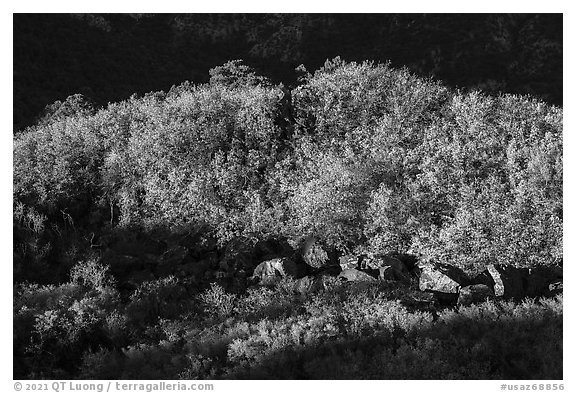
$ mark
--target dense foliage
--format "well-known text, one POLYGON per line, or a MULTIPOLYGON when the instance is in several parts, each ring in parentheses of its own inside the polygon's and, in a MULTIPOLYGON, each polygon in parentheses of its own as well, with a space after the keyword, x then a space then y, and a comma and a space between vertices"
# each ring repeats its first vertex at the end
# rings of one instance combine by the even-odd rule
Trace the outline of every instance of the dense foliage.
POLYGON ((82 93, 101 105, 125 99, 135 92, 142 94, 150 91, 165 90, 185 79, 199 83, 208 81, 208 70, 232 58, 242 58, 275 81, 291 86, 296 80, 293 69, 302 62, 313 69, 320 67, 326 59, 339 55, 350 61, 373 60, 379 62, 390 60, 395 67, 407 66, 411 71, 423 76, 431 75, 453 86, 481 88, 487 91, 534 95, 554 104, 562 104, 562 14, 117 14, 14 14, 14 130, 20 130, 34 123, 46 105, 76 93, 82 93))
POLYGON ((414 306, 407 283, 350 286, 328 279, 320 290, 302 291, 288 278, 273 289, 253 286, 246 291, 226 292, 201 265, 242 264, 243 238, 250 247, 270 239, 285 239, 321 267, 343 253, 412 253, 421 260, 448 263, 475 274, 493 263, 523 267, 562 265, 562 109, 525 96, 490 96, 478 91, 463 92, 386 65, 347 63, 336 57, 311 75, 302 68, 299 85, 291 91, 261 76, 238 60, 211 70, 209 84, 183 84, 168 91, 136 96, 98 110, 78 94, 55 106, 41 122, 14 137, 14 307, 15 375, 20 378, 450 378, 561 378, 562 298, 530 300, 517 304, 497 300, 459 309, 425 310, 414 306), (187 269, 184 277, 140 271, 140 280, 125 280, 126 273, 154 263, 157 272, 167 272, 175 259, 187 269), (191 246, 177 248, 184 240, 191 246))
MULTIPOLYGON (((290 92, 254 75, 250 69, 235 61, 214 70, 211 83, 204 85, 181 85, 165 93, 155 93, 114 104, 93 114, 82 107, 68 116, 57 117, 14 137, 14 197, 24 211, 14 220, 18 226, 44 214, 60 226, 81 222, 84 226, 98 231, 104 224, 114 227, 205 227, 214 232, 222 244, 238 236, 261 239, 280 234, 297 243, 305 236, 314 236, 331 249, 350 250, 361 246, 379 252, 408 252, 473 270, 495 261, 523 266, 562 263, 562 110, 527 97, 504 95, 492 98, 479 92, 461 93, 385 65, 345 63, 336 58, 312 75, 304 75, 302 84, 290 92)), ((45 224, 33 224, 29 236, 39 238, 45 224)))
MULTIPOLYGON (((335 280, 327 281, 326 288, 317 292, 301 293, 295 290, 294 281, 286 280, 274 289, 253 288, 240 297, 225 293, 221 287, 214 286, 194 297, 165 297, 177 314, 165 311, 149 320, 143 329, 140 302, 150 302, 150 288, 168 293, 187 290, 182 283, 167 280, 148 284, 136 292, 126 306, 119 305, 113 287, 96 288, 70 283, 58 287, 18 286, 15 304, 15 350, 18 354, 14 378, 151 379, 292 379, 562 379, 562 297, 519 303, 492 301, 452 310, 426 311, 415 309, 413 295, 406 288, 390 284, 346 285, 335 280)), ((147 303, 147 311, 155 308, 147 303)))

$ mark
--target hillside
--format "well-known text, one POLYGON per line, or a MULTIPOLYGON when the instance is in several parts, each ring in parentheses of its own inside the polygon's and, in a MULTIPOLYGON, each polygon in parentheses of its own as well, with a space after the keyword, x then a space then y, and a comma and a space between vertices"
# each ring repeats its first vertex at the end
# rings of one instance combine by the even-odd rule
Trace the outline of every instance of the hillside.
POLYGON ((240 60, 210 70, 210 83, 177 85, 168 91, 136 96, 98 110, 80 94, 54 104, 37 124, 14 136, 14 268, 15 378, 217 378, 562 379, 562 109, 527 96, 456 90, 384 64, 344 62, 337 57, 312 74, 300 66, 297 85, 291 90, 257 74, 240 60))

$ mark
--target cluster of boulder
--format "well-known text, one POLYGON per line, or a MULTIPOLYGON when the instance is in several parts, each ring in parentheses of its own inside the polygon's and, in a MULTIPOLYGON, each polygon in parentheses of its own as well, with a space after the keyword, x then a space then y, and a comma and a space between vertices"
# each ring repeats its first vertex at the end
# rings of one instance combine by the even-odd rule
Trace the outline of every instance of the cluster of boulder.
POLYGON ((455 302, 459 305, 468 305, 486 300, 490 298, 499 298, 519 300, 526 297, 552 296, 562 291, 562 282, 563 276, 562 269, 554 266, 533 268, 518 268, 513 266, 493 264, 488 265, 486 270, 473 277, 468 276, 460 269, 454 266, 436 263, 426 263, 418 265, 419 289, 434 293, 441 300, 447 302, 455 302))
POLYGON ((396 281, 417 288, 440 304, 467 305, 491 298, 520 299, 526 297, 549 296, 563 291, 562 269, 557 267, 519 268, 497 264, 489 265, 485 271, 471 277, 455 266, 429 262, 418 264, 415 257, 405 254, 366 254, 337 256, 334 252, 325 252, 314 239, 307 239, 301 248, 294 250, 286 240, 271 240, 255 242, 241 238, 230 242, 223 248, 218 248, 216 242, 198 236, 186 235, 173 235, 158 240, 153 238, 124 240, 109 244, 102 254, 103 262, 110 265, 112 272, 127 290, 132 290, 142 282, 172 275, 186 279, 200 286, 215 281, 231 292, 241 293, 250 285, 274 286, 286 277, 295 278, 298 292, 317 290, 324 286, 324 277, 335 276, 344 281, 359 282, 396 281))
MULTIPOLYGON (((415 257, 405 254, 368 254, 340 256, 337 266, 329 265, 298 280, 308 282, 328 272, 332 274, 337 273, 337 277, 345 281, 356 282, 396 281, 408 284, 417 283, 418 289, 432 295, 436 302, 446 305, 468 305, 484 301, 491 298, 520 299, 527 297, 552 296, 563 291, 563 276, 562 269, 554 266, 531 268, 519 268, 507 265, 491 264, 481 273, 471 277, 456 266, 430 262, 417 264, 415 257)), ((277 258, 260 263, 253 272, 252 281, 265 285, 273 285, 285 276, 299 277, 299 270, 296 260, 289 258, 277 258)))

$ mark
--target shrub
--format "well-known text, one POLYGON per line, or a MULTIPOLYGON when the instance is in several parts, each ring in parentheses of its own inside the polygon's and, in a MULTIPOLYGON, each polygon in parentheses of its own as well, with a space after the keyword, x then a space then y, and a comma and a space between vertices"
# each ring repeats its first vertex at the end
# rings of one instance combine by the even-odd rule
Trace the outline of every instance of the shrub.
POLYGON ((16 289, 14 309, 14 329, 20 333, 14 337, 17 352, 25 366, 21 373, 25 375, 32 372, 41 374, 47 377, 60 375, 60 370, 70 376, 75 374, 77 365, 83 351, 109 345, 109 341, 102 327, 107 316, 119 303, 118 293, 108 288, 97 290, 72 284, 65 284, 57 287, 53 286, 23 285, 16 289))
POLYGON ((192 299, 188 298, 186 288, 175 276, 170 276, 165 278, 152 281, 145 282, 139 285, 137 289, 131 294, 129 302, 126 307, 126 313, 131 324, 138 328, 142 328, 147 325, 154 324, 160 318, 164 318, 168 319, 175 318, 192 307, 192 299))
POLYGON ((477 92, 465 93, 448 90, 440 85, 382 65, 347 63, 335 58, 293 91, 293 103, 297 128, 293 165, 298 176, 287 176, 283 186, 290 214, 289 228, 296 232, 312 232, 329 243, 345 249, 346 241, 357 244, 366 241, 370 249, 377 252, 412 251, 424 258, 454 264, 471 271, 482 270, 488 262, 526 266, 561 263, 562 231, 562 111, 529 98, 508 95, 489 97, 477 92))
POLYGON ((157 345, 148 345, 144 344, 134 345, 123 351, 125 357, 124 368, 120 379, 141 379, 158 378, 175 379, 185 368, 187 364, 187 358, 177 350, 180 349, 173 343, 165 342, 161 342, 157 345))
POLYGON ((268 85, 269 83, 264 77, 257 75, 251 67, 245 65, 242 60, 232 60, 221 66, 218 66, 210 70, 210 84, 219 84, 231 87, 232 88, 245 86, 268 85))
POLYGON ((521 97, 504 96, 494 99, 474 93, 467 96, 454 97, 440 135, 436 131, 428 136, 427 151, 435 151, 426 160, 421 178, 422 189, 427 190, 424 199, 445 201, 439 213, 443 219, 422 225, 413 239, 412 250, 426 257, 440 260, 473 270, 482 268, 487 263, 506 263, 518 266, 530 266, 561 263, 562 231, 561 195, 562 153, 561 111, 521 97), (509 111, 512 104, 522 107, 527 111, 511 120, 509 111))
POLYGON ((91 288, 100 290, 101 289, 112 286, 115 282, 109 273, 109 266, 104 266, 98 263, 96 259, 91 259, 89 260, 80 262, 73 267, 70 272, 70 280, 72 284, 79 285, 83 285, 91 288))
POLYGON ((290 94, 280 86, 274 86, 238 60, 213 69, 211 83, 204 85, 183 84, 165 93, 153 93, 108 106, 97 112, 77 110, 14 137, 14 199, 47 216, 50 222, 63 212, 71 223, 92 218, 92 224, 151 227, 204 227, 217 236, 221 244, 240 236, 258 239, 281 235, 293 241, 310 234, 330 249, 345 251, 361 246, 375 252, 415 252, 422 256, 477 271, 491 261, 526 266, 561 263, 562 233, 562 110, 526 97, 506 95, 491 97, 475 92, 452 91, 434 81, 418 78, 409 72, 367 62, 348 63, 336 58, 305 79, 290 94))
POLYGON ((222 318, 230 316, 234 308, 236 297, 236 295, 228 293, 218 284, 212 283, 209 289, 206 290, 202 293, 199 296, 204 305, 205 312, 210 316, 222 318))
POLYGON ((119 379, 122 374, 124 360, 120 353, 107 349, 100 349, 94 352, 90 351, 85 352, 82 360, 82 364, 80 368, 79 377, 82 379, 119 379))

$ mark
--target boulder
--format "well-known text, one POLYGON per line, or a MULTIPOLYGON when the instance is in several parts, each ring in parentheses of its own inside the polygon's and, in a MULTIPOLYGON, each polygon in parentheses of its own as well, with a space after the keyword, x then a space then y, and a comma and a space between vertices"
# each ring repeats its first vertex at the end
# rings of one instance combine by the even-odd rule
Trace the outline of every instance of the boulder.
POLYGON ((305 276, 295 281, 295 291, 300 294, 305 295, 303 294, 315 293, 326 289, 330 286, 330 282, 334 280, 332 276, 321 274, 313 276, 305 276))
POLYGON ((344 255, 339 258, 339 264, 341 268, 342 272, 344 270, 351 269, 355 269, 359 268, 359 261, 357 256, 355 255, 344 255))
POLYGON ((491 264, 487 268, 487 270, 494 282, 494 293, 496 297, 502 297, 507 299, 511 298, 520 299, 526 296, 525 288, 528 280, 527 270, 525 270, 516 268, 511 266, 491 264))
POLYGON ((468 284, 468 279, 462 270, 454 266, 435 263, 426 263, 420 265, 419 288, 423 291, 431 291, 443 294, 458 294, 460 288, 468 284))
POLYGON ((488 286, 494 293, 494 287, 495 283, 492 277, 488 271, 489 270, 486 270, 472 278, 471 283, 472 284, 482 284, 488 286))
POLYGON ((294 262, 294 261, 288 258, 278 258, 262 262, 256 267, 250 280, 264 285, 273 285, 283 278, 289 276, 296 277, 298 273, 298 267, 294 262))
POLYGON ((304 294, 309 293, 314 291, 315 281, 314 277, 310 276, 306 276, 296 280, 295 285, 295 291, 301 294, 304 294))
POLYGON ((410 279, 407 273, 405 273, 393 266, 388 265, 378 269, 378 279, 381 281, 401 281, 408 282, 410 279))
POLYGON ((411 271, 417 266, 418 260, 416 256, 415 255, 403 253, 394 252, 389 255, 397 259, 404 264, 409 271, 411 271))
POLYGON ((308 237, 304 242, 301 248, 302 257, 305 263, 309 266, 316 269, 326 265, 330 263, 330 258, 328 253, 317 240, 313 237, 308 237))
POLYGON ((457 302, 458 306, 459 305, 467 306, 474 303, 478 303, 494 297, 494 294, 491 288, 486 285, 482 284, 475 284, 461 288, 459 294, 457 302))
POLYGON ((387 255, 375 255, 371 256, 367 256, 362 259, 359 266, 363 269, 378 269, 390 266, 395 270, 403 274, 408 275, 409 273, 408 269, 400 260, 394 257, 387 255))
POLYGON ((375 282, 378 280, 369 274, 361 271, 357 269, 346 269, 339 274, 338 278, 343 279, 346 281, 359 282, 375 282))
POLYGON ((487 271, 494 283, 494 292, 497 297, 520 299, 526 297, 530 297, 549 296, 553 294, 550 288, 550 284, 562 280, 562 268, 555 266, 540 266, 532 268, 517 268, 513 266, 492 264, 488 266, 487 271))
POLYGON ((551 296, 552 294, 553 296, 563 292, 563 281, 561 280, 559 280, 549 284, 548 290, 551 296))

